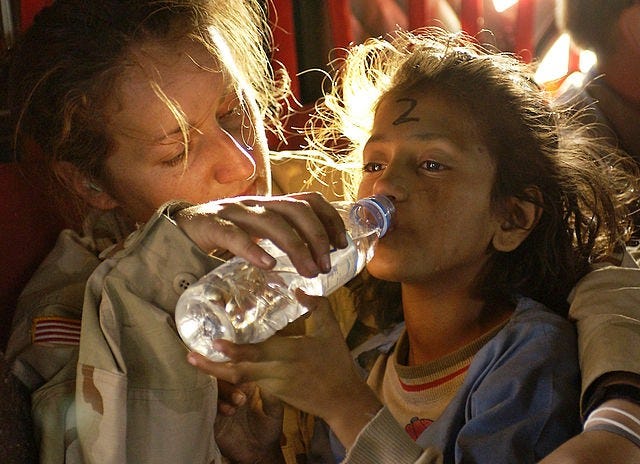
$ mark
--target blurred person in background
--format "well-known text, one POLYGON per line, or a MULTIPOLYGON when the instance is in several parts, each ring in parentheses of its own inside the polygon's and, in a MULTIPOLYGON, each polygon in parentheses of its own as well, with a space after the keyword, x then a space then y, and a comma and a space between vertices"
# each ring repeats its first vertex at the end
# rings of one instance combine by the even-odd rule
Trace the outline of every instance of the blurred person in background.
POLYGON ((586 72, 573 72, 559 89, 558 98, 566 101, 573 100, 582 108, 586 109, 582 115, 586 122, 599 122, 599 129, 595 135, 607 138, 615 145, 623 149, 640 163, 640 3, 636 0, 559 0, 557 14, 559 26, 568 32, 575 44, 596 54, 597 60, 593 67, 586 72))

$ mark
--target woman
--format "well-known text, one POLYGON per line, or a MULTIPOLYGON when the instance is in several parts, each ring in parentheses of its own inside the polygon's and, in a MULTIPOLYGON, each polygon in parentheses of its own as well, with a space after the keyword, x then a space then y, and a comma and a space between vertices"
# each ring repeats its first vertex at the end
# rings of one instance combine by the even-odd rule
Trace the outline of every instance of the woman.
MULTIPOLYGON (((273 81, 263 46, 266 28, 259 4, 250 2, 190 1, 98 1, 62 0, 43 10, 25 36, 14 60, 11 95, 17 117, 17 133, 23 156, 52 176, 52 193, 63 194, 60 203, 75 219, 80 214, 82 234, 67 229, 20 297, 8 350, 18 376, 32 393, 33 413, 42 462, 219 462, 218 444, 236 459, 229 446, 243 453, 247 447, 265 454, 279 449, 261 449, 261 434, 239 443, 226 423, 220 436, 214 437, 217 393, 217 382, 186 364, 186 349, 175 332, 172 313, 180 292, 230 251, 268 267, 274 260, 253 243, 253 236, 268 236, 293 254, 299 271, 310 276, 327 269, 330 244, 342 246, 344 228, 336 212, 317 193, 271 199, 271 173, 263 121, 276 123, 278 97, 285 89, 273 81), (208 206, 210 200, 243 196, 208 206), (203 204, 198 208, 184 209, 190 204, 203 204)), ((275 408, 274 415, 249 425, 261 430, 269 425, 279 437, 281 411, 275 408)))

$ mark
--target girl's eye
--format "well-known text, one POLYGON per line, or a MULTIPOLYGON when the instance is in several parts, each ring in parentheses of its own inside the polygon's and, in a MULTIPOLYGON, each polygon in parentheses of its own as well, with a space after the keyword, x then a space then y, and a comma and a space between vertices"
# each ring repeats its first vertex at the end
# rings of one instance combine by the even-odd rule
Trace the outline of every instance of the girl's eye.
POLYGON ((364 172, 370 172, 368 173, 383 171, 384 167, 381 163, 373 162, 369 162, 364 164, 363 169, 364 172))
POLYGON ((428 171, 440 171, 444 169, 444 166, 440 163, 436 161, 432 160, 426 160, 423 164, 424 169, 428 171))
POLYGON ((165 165, 171 167, 175 166, 184 161, 186 153, 187 152, 183 151, 182 152, 170 159, 162 162, 165 165))

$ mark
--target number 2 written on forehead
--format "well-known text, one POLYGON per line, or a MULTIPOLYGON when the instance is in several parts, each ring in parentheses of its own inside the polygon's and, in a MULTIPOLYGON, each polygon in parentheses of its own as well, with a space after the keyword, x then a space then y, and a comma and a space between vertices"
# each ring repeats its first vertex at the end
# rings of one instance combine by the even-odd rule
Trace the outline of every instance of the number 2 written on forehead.
POLYGON ((417 100, 410 98, 401 98, 396 100, 397 103, 406 103, 408 107, 406 109, 397 119, 393 121, 392 125, 399 125, 403 123, 412 122, 416 122, 420 120, 419 118, 415 117, 410 117, 410 113, 413 111, 417 104, 417 100))

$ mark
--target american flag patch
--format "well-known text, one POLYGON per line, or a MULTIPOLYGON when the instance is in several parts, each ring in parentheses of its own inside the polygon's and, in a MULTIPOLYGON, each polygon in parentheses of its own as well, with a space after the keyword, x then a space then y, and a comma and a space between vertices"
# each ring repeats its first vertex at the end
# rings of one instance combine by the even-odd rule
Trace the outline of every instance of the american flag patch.
POLYGON ((81 320, 58 317, 42 317, 37 318, 33 321, 32 340, 32 344, 46 344, 69 345, 79 345, 81 328, 81 320))

